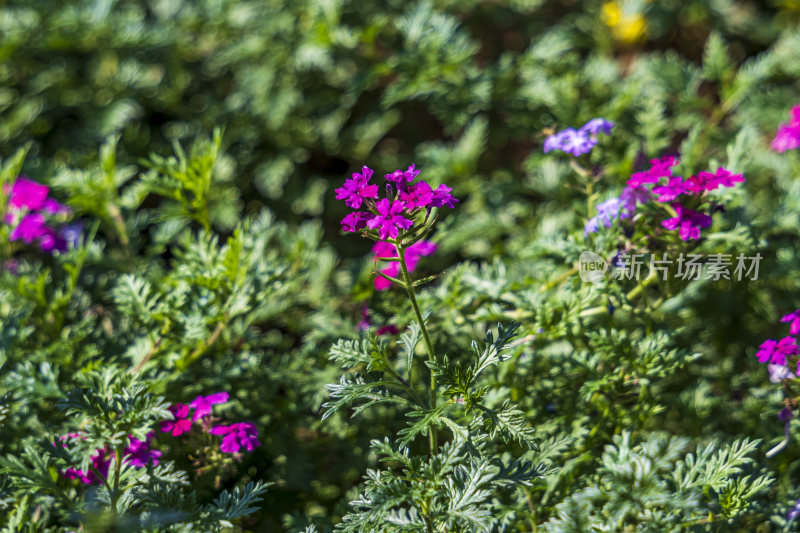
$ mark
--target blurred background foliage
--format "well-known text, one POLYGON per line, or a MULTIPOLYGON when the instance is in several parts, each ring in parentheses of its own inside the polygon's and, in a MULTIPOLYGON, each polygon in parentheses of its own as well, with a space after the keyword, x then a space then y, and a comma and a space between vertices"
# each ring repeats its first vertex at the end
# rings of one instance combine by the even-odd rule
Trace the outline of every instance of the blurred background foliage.
MULTIPOLYGON (((71 256, 21 267, 29 286, 5 276, 3 316, 8 363, 4 371, 15 432, 28 435, 59 422, 51 407, 70 381, 69 375, 105 361, 138 363, 149 348, 136 339, 164 324, 122 304, 123 275, 133 274, 163 298, 178 287, 190 294, 197 282, 181 264, 215 279, 212 293, 186 297, 201 307, 173 305, 159 370, 153 372, 153 390, 176 402, 215 388, 230 388, 242 416, 258 423, 264 444, 240 466, 240 478, 274 481, 260 513, 244 522, 254 530, 298 529, 313 521, 323 527, 341 518, 368 463, 368 439, 396 433, 404 424, 381 407, 358 425, 337 417, 320 424, 320 407, 339 371, 327 364, 327 348, 339 337, 357 337, 362 306, 369 305, 373 324, 408 323, 410 315, 399 293, 372 294, 369 241, 340 235, 339 220, 345 212, 332 190, 364 163, 384 173, 415 162, 432 185, 446 181, 463 202, 439 224, 439 252, 420 266, 427 273, 449 270, 423 297, 452 353, 467 353, 470 341, 498 320, 521 320, 524 346, 494 378, 492 395, 512 395, 544 437, 558 438, 566 430, 573 446, 555 461, 564 471, 508 506, 524 509, 534 500, 541 521, 554 515, 554 505, 587 486, 575 480, 593 472, 604 446, 623 430, 660 430, 697 439, 773 435, 779 441, 783 430, 774 418, 782 399, 752 355, 760 341, 780 334, 776 318, 800 306, 798 153, 768 153, 768 141, 800 94, 800 3, 793 0, 592 1, 208 0, 87 0, 71 1, 5 1, 0 8, 0 157, 5 160, 27 143, 24 173, 50 186, 82 216, 98 218, 103 244, 89 250, 78 289, 70 279, 71 256), (541 154, 541 142, 550 130, 579 125, 598 115, 617 124, 589 157, 598 172, 602 166, 601 194, 615 192, 647 158, 680 151, 686 173, 721 163, 747 176, 746 193, 730 193, 722 219, 698 251, 765 255, 759 284, 700 283, 654 288, 646 303, 588 319, 580 313, 632 287, 584 287, 575 278, 559 278, 586 248, 613 254, 616 245, 611 230, 591 240, 582 236, 586 208, 566 158, 541 154), (245 268, 256 284, 237 302, 227 299, 245 289, 226 278, 225 258, 207 251, 238 241, 246 249, 270 252, 245 268), (618 330, 640 328, 658 337, 664 360, 638 366, 636 355, 653 351, 618 330), (183 195, 181 145, 208 174, 202 188, 183 195), (616 370, 611 376, 583 363, 591 356, 616 370), (196 351, 223 321, 222 339, 196 351), (127 217, 121 229, 108 205, 118 206, 127 217), (43 297, 44 285, 73 303, 43 297), (679 361, 672 349, 701 356, 679 361)), ((763 465, 786 473, 769 493, 781 506, 800 495, 790 479, 800 457, 796 448, 763 465)), ((765 505, 740 526, 747 532, 780 510, 765 505)), ((15 439, 7 432, 0 439, 7 450, 15 450, 15 439)))
MULTIPOLYGON (((702 56, 707 37, 715 31, 734 66, 773 47, 780 31, 794 27, 800 8, 792 2, 673 1, 549 2, 526 0, 503 2, 448 1, 404 2, 181 0, 134 1, 99 0, 71 2, 5 2, 0 13, 0 154, 7 156, 24 143, 34 141, 26 171, 44 178, 58 164, 79 166, 95 156, 98 145, 109 135, 121 135, 122 161, 167 152, 173 139, 187 140, 221 125, 225 130, 226 151, 234 163, 234 179, 251 212, 266 204, 285 220, 323 216, 332 235, 341 210, 327 193, 362 162, 390 170, 414 159, 432 180, 458 180, 461 194, 474 194, 493 207, 506 204, 506 193, 536 164, 542 129, 585 121, 586 116, 603 115, 622 123, 615 146, 635 149, 647 125, 632 127, 636 113, 669 114, 685 133, 695 118, 713 109, 717 79, 697 80, 698 87, 683 85, 702 56), (671 77, 659 96, 641 76, 671 77)), ((782 53, 795 64, 776 64, 758 80, 761 95, 768 95, 772 83, 797 72, 792 41, 785 42, 782 53)), ((773 124, 791 91, 762 114, 773 124)), ((648 153, 664 147, 646 146, 648 153)))

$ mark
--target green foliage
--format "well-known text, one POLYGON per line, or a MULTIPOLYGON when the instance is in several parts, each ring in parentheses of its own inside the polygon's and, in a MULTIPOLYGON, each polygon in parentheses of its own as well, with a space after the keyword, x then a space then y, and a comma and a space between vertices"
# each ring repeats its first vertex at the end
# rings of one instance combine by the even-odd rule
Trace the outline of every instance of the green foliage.
POLYGON ((0 471, 10 482, 10 492, 18 497, 18 504, 11 518, 25 516, 31 526, 39 525, 46 531, 48 523, 56 519, 68 523, 77 523, 92 530, 105 531, 124 529, 187 531, 193 530, 220 531, 233 525, 231 521, 252 513, 267 485, 260 482, 224 492, 210 504, 198 505, 196 493, 186 489, 190 484, 185 473, 175 469, 174 463, 168 461, 138 469, 122 460, 131 436, 144 441, 153 424, 170 417, 163 399, 147 392, 147 387, 134 382, 131 375, 110 366, 102 371, 93 371, 84 378, 84 388, 69 391, 59 407, 80 431, 80 437, 60 438, 55 436, 42 440, 29 438, 21 443, 21 453, 0 458, 0 471), (54 472, 63 473, 69 467, 92 473, 103 481, 97 488, 81 498, 74 487, 64 487, 54 476, 54 472), (112 455, 107 478, 97 469, 92 460, 100 448, 112 455))
POLYGON ((645 531, 685 531, 688 527, 717 522, 724 523, 726 527, 746 527, 747 521, 737 523, 735 519, 747 509, 741 504, 766 489, 773 481, 768 474, 741 475, 742 467, 753 462, 748 455, 754 452, 757 443, 745 440, 739 441, 717 450, 715 445, 700 446, 695 456, 690 453, 681 458, 689 444, 687 439, 656 434, 649 435, 646 441, 636 444, 632 443, 631 434, 626 432, 614 439, 614 444, 607 446, 601 458, 602 466, 594 476, 595 482, 555 507, 557 516, 544 526, 548 532, 620 531, 632 528, 645 531), (731 506, 732 500, 737 500, 737 505, 731 506))
POLYGON ((606 2, 361 1, 121 0, 44 1, 0 5, 0 217, 6 214, 7 186, 23 173, 48 186, 84 228, 77 247, 52 255, 10 238, 11 226, 0 222, 0 523, 5 531, 369 531, 764 531, 797 526, 786 518, 798 497, 794 421, 788 447, 772 458, 764 454, 785 437, 776 413, 799 396, 795 384, 773 385, 753 354, 761 342, 787 334, 778 318, 800 306, 798 151, 778 154, 767 147, 800 90, 799 13, 790 3, 611 1, 628 17, 626 29, 609 21, 606 2), (461 201, 428 236, 439 248, 418 266, 415 309, 401 287, 375 292, 368 241, 338 232, 343 209, 332 192, 356 168, 404 168, 413 161, 432 185, 447 182, 461 201), (722 207, 700 241, 685 243, 663 229, 654 209, 586 235, 583 228, 593 206, 614 196, 647 159, 679 152, 681 176, 722 166, 745 174, 747 183, 708 196, 722 207), (660 279, 581 282, 573 268, 585 249, 610 259, 618 252, 763 255, 758 281, 660 279), (169 406, 224 389, 232 400, 218 411, 226 423, 252 421, 262 445, 237 457, 220 453, 218 444, 160 433, 169 406), (574 170, 569 157, 541 151, 545 135, 600 115, 616 125, 582 161, 592 180, 574 170), (153 430, 161 464, 139 469, 118 461, 116 451, 153 430), (98 447, 115 449, 107 482, 87 486, 61 474, 68 468, 86 469, 98 447), (86 437, 58 447, 59 437, 76 430, 86 437), (430 355, 416 311, 421 313, 435 351, 430 355), (394 326, 399 333, 378 335, 380 326, 394 326))

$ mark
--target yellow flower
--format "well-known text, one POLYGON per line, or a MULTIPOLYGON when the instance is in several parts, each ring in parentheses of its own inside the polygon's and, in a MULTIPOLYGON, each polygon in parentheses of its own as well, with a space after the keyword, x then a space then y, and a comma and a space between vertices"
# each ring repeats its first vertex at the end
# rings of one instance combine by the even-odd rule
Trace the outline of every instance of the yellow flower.
POLYGON ((647 22, 643 14, 637 10, 622 9, 616 0, 612 0, 603 4, 601 13, 603 22, 611 29, 612 34, 616 40, 625 44, 632 44, 642 39, 647 34, 647 22))

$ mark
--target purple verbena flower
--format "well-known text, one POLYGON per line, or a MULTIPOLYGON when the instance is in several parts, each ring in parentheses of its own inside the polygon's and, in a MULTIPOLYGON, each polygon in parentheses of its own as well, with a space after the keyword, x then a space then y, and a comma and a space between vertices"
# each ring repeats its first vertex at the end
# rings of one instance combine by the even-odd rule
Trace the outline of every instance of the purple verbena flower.
POLYGON ((212 406, 215 404, 225 404, 229 399, 229 394, 223 391, 206 396, 198 396, 188 405, 195 410, 192 420, 196 422, 196 421, 205 416, 212 414, 212 406))
POLYGON ((9 241, 21 240, 27 244, 31 244, 36 240, 48 234, 48 229, 46 226, 46 221, 44 216, 38 213, 29 213, 23 217, 9 235, 9 241))
POLYGON ((791 121, 787 124, 781 124, 778 129, 774 138, 771 143, 771 148, 776 151, 782 153, 786 151, 800 147, 800 105, 792 107, 791 114, 791 121))
POLYGON ((798 354, 798 347, 796 341, 793 337, 787 336, 778 341, 770 339, 761 344, 756 356, 760 362, 764 363, 768 362, 775 365, 786 365, 786 357, 798 354))
POLYGON ((42 250, 47 252, 51 252, 54 250, 61 252, 65 252, 67 249, 67 242, 50 227, 45 227, 43 235, 39 239, 39 245, 42 250))
POLYGON ((399 192, 399 198, 410 211, 420 207, 426 207, 432 205, 435 197, 435 193, 429 184, 423 180, 417 183, 409 186, 404 190, 399 192))
POLYGON ((411 164, 405 171, 399 169, 394 171, 390 174, 385 174, 385 179, 401 187, 408 183, 412 182, 417 177, 421 171, 415 169, 415 165, 411 164))
POLYGON ((124 456, 131 465, 138 468, 145 467, 151 460, 153 465, 157 465, 162 454, 162 451, 154 450, 149 448, 149 442, 155 434, 151 431, 146 437, 146 441, 141 441, 132 436, 129 436, 129 444, 124 453, 124 456))
POLYGON ((360 208, 365 198, 378 198, 378 186, 373 184, 369 184, 373 171, 368 167, 364 166, 360 173, 353 173, 351 178, 345 181, 343 187, 335 190, 336 194, 336 199, 340 200, 344 199, 347 206, 356 209, 360 208))
POLYGON ((66 251, 68 247, 68 241, 61 235, 60 231, 47 225, 45 215, 54 216, 63 216, 71 213, 70 209, 54 199, 48 197, 49 187, 20 176, 12 185, 5 185, 3 189, 4 193, 9 195, 6 212, 2 220, 13 228, 8 240, 13 241, 20 240, 28 245, 36 241, 44 252, 66 251))
POLYGON ((369 319, 369 308, 367 305, 363 305, 361 309, 361 319, 357 325, 357 329, 360 331, 365 331, 369 329, 371 325, 369 319))
MULTIPOLYGON (((23 177, 18 177, 10 188, 10 193, 8 202, 9 208, 19 210, 26 209, 30 211, 34 211, 42 209, 45 205, 49 191, 49 187, 23 177)), ((8 195, 8 185, 4 191, 8 195)))
POLYGON ((742 183, 746 181, 743 174, 735 174, 729 170, 722 167, 719 167, 714 173, 713 181, 715 188, 720 186, 727 187, 733 187, 738 183, 742 183))
POLYGON ((741 183, 745 181, 743 174, 735 174, 724 168, 720 167, 713 173, 706 171, 702 171, 687 180, 689 184, 691 192, 698 194, 707 191, 715 190, 721 186, 726 187, 734 187, 737 183, 741 183))
POLYGON ((790 329, 789 331, 790 335, 796 335, 800 334, 800 309, 793 312, 783 316, 780 320, 783 323, 790 323, 790 329))
POLYGON ((375 332, 376 336, 391 335, 395 335, 399 333, 398 327, 392 324, 388 324, 390 325, 385 325, 378 328, 375 332))
POLYGON ((670 202, 675 200, 679 196, 685 194, 690 194, 692 191, 690 184, 685 181, 681 176, 673 176, 668 179, 667 184, 655 187, 652 189, 652 193, 658 195, 655 201, 662 202, 670 202))
POLYGON ((63 473, 64 477, 68 479, 77 479, 86 485, 97 484, 101 484, 102 480, 95 472, 99 473, 102 478, 107 478, 110 464, 112 459, 112 455, 108 449, 99 449, 91 456, 90 461, 93 468, 85 471, 73 468, 67 468, 63 473))
POLYGON ((771 148, 780 153, 800 147, 800 126, 781 125, 778 129, 774 138, 771 143, 771 148))
POLYGON ((661 177, 672 177, 672 168, 678 164, 678 159, 672 156, 667 156, 660 159, 654 159, 650 160, 650 168, 644 171, 633 173, 626 184, 632 187, 637 187, 647 183, 657 183, 661 177))
POLYGON ((401 215, 405 208, 405 204, 401 201, 395 200, 390 203, 388 199, 384 198, 377 202, 376 207, 378 215, 371 219, 366 225, 371 229, 379 228, 379 238, 382 240, 394 239, 398 237, 400 229, 407 230, 413 226, 413 221, 401 215))
POLYGON ((224 437, 220 446, 220 450, 225 453, 238 453, 242 446, 248 451, 252 451, 254 447, 261 446, 257 438, 258 433, 256 427, 253 423, 246 422, 244 423, 235 423, 228 426, 217 426, 211 429, 210 433, 214 435, 223 435, 224 437))
POLYGON ((53 215, 69 215, 72 211, 68 207, 52 198, 47 198, 44 203, 41 210, 48 214, 53 215))
POLYGON ((665 229, 672 230, 679 229, 679 235, 682 240, 686 241, 700 238, 700 229, 710 227, 712 221, 710 216, 688 209, 677 203, 670 204, 676 212, 676 216, 662 221, 662 225, 665 229))
POLYGON ((434 207, 441 207, 445 206, 453 209, 459 200, 453 197, 451 193, 453 189, 441 183, 433 193, 433 198, 430 204, 434 207))
MULTIPOLYGON (((378 238, 384 241, 398 238, 401 230, 409 230, 414 224, 414 218, 420 215, 420 208, 426 208, 424 223, 428 223, 431 208, 452 207, 459 201, 451 194, 452 189, 443 183, 434 190, 426 181, 411 183, 420 173, 412 163, 406 171, 398 170, 386 175, 386 197, 378 199, 379 187, 370 185, 365 189, 366 180, 371 177, 372 171, 365 166, 361 174, 355 174, 341 189, 337 189, 337 198, 346 200, 347 205, 351 207, 365 205, 368 211, 359 211, 353 212, 344 217, 341 222, 343 231, 352 232, 365 228, 377 230, 378 238)), ((369 235, 374 238, 374 232, 369 235)))
POLYGON ((354 232, 367 227, 367 222, 374 216, 368 212, 355 211, 355 212, 350 213, 343 218, 341 222, 342 230, 348 232, 354 232))
POLYGON ((169 407, 169 411, 173 414, 174 420, 161 421, 160 426, 162 432, 169 432, 172 436, 176 437, 191 430, 193 423, 192 421, 188 419, 190 411, 189 405, 179 403, 169 407))

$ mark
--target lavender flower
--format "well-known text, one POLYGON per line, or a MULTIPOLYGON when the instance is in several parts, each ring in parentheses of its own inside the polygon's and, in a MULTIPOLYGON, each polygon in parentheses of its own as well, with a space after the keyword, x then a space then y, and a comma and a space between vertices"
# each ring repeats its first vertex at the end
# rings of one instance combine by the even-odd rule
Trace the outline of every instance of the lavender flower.
POLYGON ((614 126, 614 123, 602 118, 594 118, 581 127, 579 131, 591 135, 595 135, 601 132, 605 134, 610 134, 611 130, 614 126))
POLYGON ((559 150, 572 155, 576 157, 590 152, 597 143, 596 135, 599 133, 609 134, 614 125, 613 123, 602 118, 595 118, 583 125, 580 129, 568 128, 550 136, 545 140, 544 147, 544 154, 554 150, 559 150))
POLYGON ((787 515, 787 521, 791 522, 797 518, 800 514, 800 499, 798 499, 796 503, 795 503, 793 507, 787 515))
POLYGON ((58 235, 60 239, 64 243, 65 247, 72 248, 74 249, 80 247, 83 240, 83 224, 79 221, 72 224, 65 225, 59 229, 58 235))
POLYGON ((589 220, 585 225, 585 235, 596 232, 600 226, 611 227, 614 220, 631 218, 635 213, 637 204, 646 203, 651 197, 650 191, 643 187, 630 187, 626 186, 623 190, 619 197, 615 197, 608 200, 597 205, 597 215, 589 220))
POLYGON ((646 187, 634 187, 626 186, 620 195, 620 199, 625 203, 625 209, 632 215, 635 213, 637 204, 643 204, 649 201, 652 196, 646 187))
POLYGON ((615 197, 597 205, 597 210, 598 214, 587 222, 585 226, 585 236, 598 230, 600 225, 607 227, 611 227, 613 221, 622 218, 627 218, 631 215, 624 209, 625 203, 620 198, 615 197))
POLYGON ((768 369, 769 379, 771 383, 778 383, 785 379, 793 379, 797 377, 792 371, 788 369, 786 365, 769 364, 768 369))

